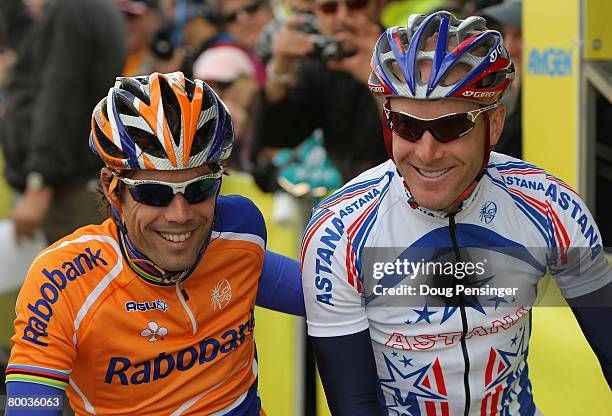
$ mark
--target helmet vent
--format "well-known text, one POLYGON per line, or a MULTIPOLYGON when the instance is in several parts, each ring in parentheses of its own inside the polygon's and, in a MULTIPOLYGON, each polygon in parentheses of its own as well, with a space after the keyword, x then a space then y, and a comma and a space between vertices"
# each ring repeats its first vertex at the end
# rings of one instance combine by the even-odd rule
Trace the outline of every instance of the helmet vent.
POLYGON ((213 137, 216 123, 216 114, 214 114, 215 108, 210 106, 209 108, 201 112, 199 122, 198 120, 198 125, 202 124, 196 131, 190 153, 190 156, 194 156, 203 150, 213 137))
POLYGON ((190 80, 187 78, 185 78, 185 92, 190 102, 191 101, 193 100, 193 98, 195 90, 195 83, 190 80))
POLYGON ((119 114, 123 114, 135 117, 141 116, 131 103, 127 102, 125 98, 118 94, 116 95, 115 104, 117 110, 119 114))
POLYGON ((181 141, 181 123, 180 106, 177 98, 174 92, 163 77, 160 77, 159 80, 163 109, 174 142, 176 146, 179 146, 181 141))
POLYGON ((124 159, 128 157, 111 141, 107 137, 102 131, 97 123, 93 123, 95 135, 100 146, 105 153, 112 157, 117 158, 124 159))
POLYGON ((136 97, 147 105, 150 105, 150 99, 148 95, 144 92, 143 88, 143 84, 147 82, 146 78, 137 78, 140 82, 133 78, 120 78, 118 88, 122 89, 130 93, 136 97))
POLYGON ((156 136, 144 130, 131 126, 125 126, 125 130, 134 142, 146 153, 154 156, 160 158, 166 157, 166 153, 163 148, 156 136))

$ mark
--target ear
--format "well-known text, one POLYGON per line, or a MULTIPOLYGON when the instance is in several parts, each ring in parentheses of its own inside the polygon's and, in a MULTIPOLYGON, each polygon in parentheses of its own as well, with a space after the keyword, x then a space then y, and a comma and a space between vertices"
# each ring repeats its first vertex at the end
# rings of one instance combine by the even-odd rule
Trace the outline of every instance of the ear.
POLYGON ((107 200, 114 209, 121 215, 122 213, 121 202, 118 190, 118 179, 112 172, 109 168, 103 167, 100 174, 101 182, 104 194, 107 200))
POLYGON ((493 110, 489 117, 490 129, 490 145, 493 146, 498 142, 504 127, 505 119, 505 108, 503 105, 493 110))

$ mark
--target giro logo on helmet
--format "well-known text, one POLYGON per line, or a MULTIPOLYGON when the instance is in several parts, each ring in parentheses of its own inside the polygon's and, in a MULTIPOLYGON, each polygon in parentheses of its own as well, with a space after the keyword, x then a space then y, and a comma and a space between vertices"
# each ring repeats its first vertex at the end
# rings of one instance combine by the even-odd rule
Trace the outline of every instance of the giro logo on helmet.
POLYGON ((480 98, 487 98, 494 97, 497 93, 498 92, 492 91, 488 92, 476 91, 472 91, 468 90, 463 92, 463 96, 467 97, 480 98))
POLYGON ((377 86, 369 85, 369 88, 371 92, 378 93, 383 93, 384 91, 384 87, 380 86, 377 86))

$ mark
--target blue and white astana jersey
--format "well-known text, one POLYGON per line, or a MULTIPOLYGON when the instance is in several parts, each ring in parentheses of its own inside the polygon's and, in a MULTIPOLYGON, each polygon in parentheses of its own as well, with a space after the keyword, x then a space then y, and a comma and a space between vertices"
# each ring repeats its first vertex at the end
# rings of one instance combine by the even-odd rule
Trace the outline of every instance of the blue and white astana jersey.
POLYGON ((486 173, 459 211, 452 215, 409 206, 410 196, 393 162, 388 161, 363 173, 316 207, 303 237, 302 269, 309 335, 316 337, 333 337, 353 334, 369 329, 376 361, 382 400, 389 415, 531 415, 537 414, 528 373, 527 358, 531 324, 531 310, 536 298, 538 281, 550 271, 565 298, 579 297, 601 288, 612 281, 611 273, 604 255, 599 231, 584 203, 569 186, 541 169, 505 155, 492 153, 486 173))

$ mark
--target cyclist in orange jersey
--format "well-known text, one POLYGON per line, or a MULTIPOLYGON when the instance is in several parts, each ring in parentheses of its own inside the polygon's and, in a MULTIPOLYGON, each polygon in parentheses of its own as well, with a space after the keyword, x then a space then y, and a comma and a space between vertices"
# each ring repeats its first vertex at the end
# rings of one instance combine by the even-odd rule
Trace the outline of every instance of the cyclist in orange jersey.
POLYGON ((17 301, 13 352, 6 372, 9 416, 26 409, 37 414, 60 415, 65 389, 75 414, 174 415, 264 415, 257 391, 257 355, 253 333, 255 304, 301 316, 305 313, 297 262, 266 251, 266 231, 263 216, 251 201, 241 196, 219 196, 223 172, 222 162, 229 156, 235 135, 227 108, 209 86, 199 80, 191 81, 180 72, 119 79, 93 111, 90 147, 106 164, 101 170, 100 185, 111 213, 103 224, 86 226, 50 246, 35 258, 17 301))

